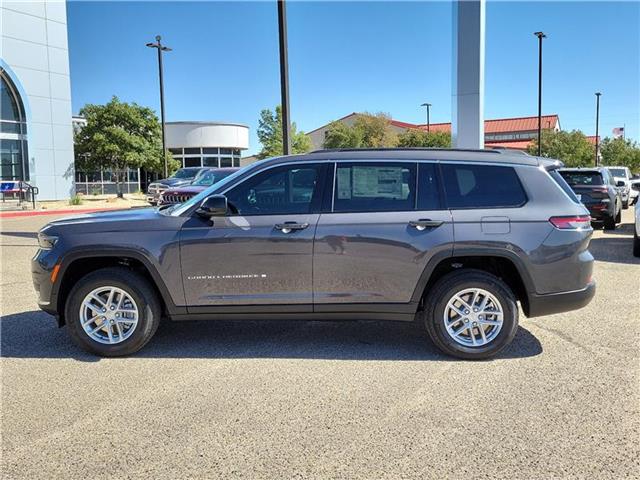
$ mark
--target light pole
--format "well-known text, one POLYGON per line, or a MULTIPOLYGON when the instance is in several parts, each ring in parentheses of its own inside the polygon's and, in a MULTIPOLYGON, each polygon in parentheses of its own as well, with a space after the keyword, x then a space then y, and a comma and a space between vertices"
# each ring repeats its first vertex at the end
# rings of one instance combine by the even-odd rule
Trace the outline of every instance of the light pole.
POLYGON ((157 35, 155 38, 157 43, 147 43, 146 46, 148 47, 157 49, 159 74, 161 116, 162 136, 162 146, 164 166, 164 177, 168 178, 168 167, 166 155, 166 131, 165 122, 164 99, 163 69, 163 58, 162 53, 166 51, 171 51, 172 49, 161 44, 161 36, 157 35))
POLYGON ((537 136, 538 152, 538 156, 541 156, 542 152, 541 145, 541 134, 542 100, 542 48, 543 38, 546 38, 546 35, 542 32, 535 32, 534 35, 538 37, 538 41, 539 45, 538 52, 538 127, 537 136))
POLYGON ((597 167, 599 164, 599 113, 600 97, 603 93, 597 92, 595 93, 596 99, 596 122, 595 145, 595 166, 597 167))
POLYGON ((425 103, 421 104, 422 107, 426 107, 426 111, 427 127, 427 132, 430 133, 430 107, 433 106, 429 103, 425 103))
POLYGON ((287 28, 286 17, 286 5, 284 0, 277 0, 278 16, 279 42, 280 75, 281 87, 281 101, 282 117, 283 139, 283 154, 286 155, 290 154, 291 148, 289 111, 289 89, 288 66, 287 28))

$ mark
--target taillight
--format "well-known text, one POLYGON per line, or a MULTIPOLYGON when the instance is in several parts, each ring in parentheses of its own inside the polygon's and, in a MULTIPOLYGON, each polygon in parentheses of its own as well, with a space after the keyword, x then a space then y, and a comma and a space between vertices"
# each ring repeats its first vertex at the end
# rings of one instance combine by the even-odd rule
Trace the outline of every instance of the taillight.
POLYGON ((590 228, 590 216, 586 215, 580 216, 561 216, 551 217, 549 220, 556 228, 561 229, 585 229, 590 228))

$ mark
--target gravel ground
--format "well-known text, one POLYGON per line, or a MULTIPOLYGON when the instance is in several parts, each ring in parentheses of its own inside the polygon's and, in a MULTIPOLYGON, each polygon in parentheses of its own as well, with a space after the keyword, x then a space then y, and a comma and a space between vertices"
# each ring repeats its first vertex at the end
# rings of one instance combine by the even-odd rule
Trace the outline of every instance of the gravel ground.
POLYGON ((137 356, 121 359, 97 359, 78 350, 50 316, 38 311, 28 263, 35 251, 37 229, 53 217, 5 219, 1 225, 1 319, 2 479, 194 478, 525 478, 640 478, 640 364, 639 359, 640 261, 631 256, 633 209, 624 211, 624 224, 613 233, 596 232, 592 242, 598 291, 593 303, 580 311, 529 320, 521 316, 521 327, 511 347, 498 358, 484 362, 455 361, 440 354, 414 325, 374 322, 201 322, 162 325, 155 339, 137 356))

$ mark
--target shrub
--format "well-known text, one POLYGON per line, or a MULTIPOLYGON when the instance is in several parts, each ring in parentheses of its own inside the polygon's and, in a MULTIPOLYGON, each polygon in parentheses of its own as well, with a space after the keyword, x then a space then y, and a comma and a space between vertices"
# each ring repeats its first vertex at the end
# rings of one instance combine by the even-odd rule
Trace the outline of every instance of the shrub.
POLYGON ((82 204, 82 200, 80 196, 76 195, 75 195, 69 199, 69 205, 80 205, 82 204))

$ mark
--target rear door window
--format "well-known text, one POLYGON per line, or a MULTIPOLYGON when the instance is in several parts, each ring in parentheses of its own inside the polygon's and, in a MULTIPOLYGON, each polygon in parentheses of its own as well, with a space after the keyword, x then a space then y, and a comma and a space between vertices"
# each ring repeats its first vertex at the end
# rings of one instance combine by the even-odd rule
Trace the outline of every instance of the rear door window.
POLYGON ((524 190, 514 168, 505 166, 458 164, 442 164, 443 179, 448 208, 494 208, 522 206, 527 200, 524 190))
POLYGON ((338 163, 336 170, 335 187, 333 205, 333 212, 365 212, 388 211, 405 211, 414 210, 415 206, 416 184, 416 163, 375 162, 369 163, 338 163))

